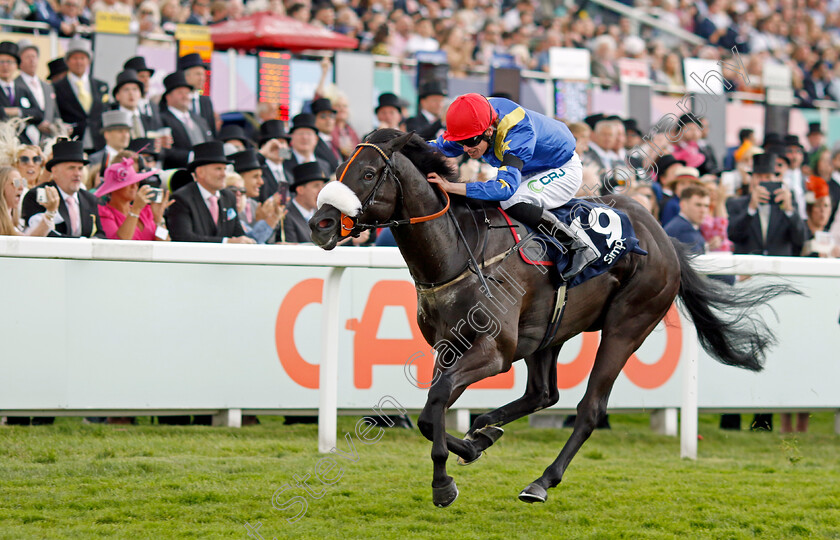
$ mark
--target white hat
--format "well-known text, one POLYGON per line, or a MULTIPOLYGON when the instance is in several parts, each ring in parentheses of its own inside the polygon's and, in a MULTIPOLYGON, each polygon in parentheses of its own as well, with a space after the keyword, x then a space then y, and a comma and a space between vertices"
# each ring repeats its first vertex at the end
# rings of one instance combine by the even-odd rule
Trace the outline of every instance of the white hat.
POLYGON ((65 61, 73 54, 77 52, 82 52, 92 59, 92 48, 90 40, 79 38, 81 37, 73 37, 67 45, 67 50, 65 56, 65 61))

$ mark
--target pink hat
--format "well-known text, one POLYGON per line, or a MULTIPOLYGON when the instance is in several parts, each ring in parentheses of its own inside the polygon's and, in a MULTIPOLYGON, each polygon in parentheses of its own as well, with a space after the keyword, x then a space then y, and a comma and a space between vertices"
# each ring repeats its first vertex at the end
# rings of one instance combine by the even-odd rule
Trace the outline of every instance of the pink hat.
POLYGON ((139 173, 134 170, 134 160, 130 158, 125 158, 119 163, 114 163, 107 168, 104 174, 104 183, 95 191, 95 196, 100 197, 112 192, 141 181, 160 172, 155 170, 139 173))

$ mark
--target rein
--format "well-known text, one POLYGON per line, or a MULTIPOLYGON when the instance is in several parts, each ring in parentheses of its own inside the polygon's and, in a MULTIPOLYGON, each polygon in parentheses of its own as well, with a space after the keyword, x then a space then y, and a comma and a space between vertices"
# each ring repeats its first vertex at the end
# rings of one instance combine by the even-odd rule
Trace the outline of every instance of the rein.
MULTIPOLYGON (((342 237, 350 235, 355 229, 375 229, 421 223, 434 220, 445 214, 450 209, 450 199, 447 192, 438 186, 445 198, 444 208, 439 211, 429 215, 397 220, 393 220, 386 222, 369 224, 359 223, 352 217, 341 213, 341 228, 340 233, 342 237)), ((363 203, 359 215, 363 214, 375 202, 375 196, 387 177, 393 178, 402 199, 402 188, 397 176, 393 173, 391 160, 379 146, 371 143, 360 143, 356 148, 355 152, 348 162, 338 181, 342 182, 349 167, 364 147, 374 148, 384 160, 385 166, 371 192, 363 203)))

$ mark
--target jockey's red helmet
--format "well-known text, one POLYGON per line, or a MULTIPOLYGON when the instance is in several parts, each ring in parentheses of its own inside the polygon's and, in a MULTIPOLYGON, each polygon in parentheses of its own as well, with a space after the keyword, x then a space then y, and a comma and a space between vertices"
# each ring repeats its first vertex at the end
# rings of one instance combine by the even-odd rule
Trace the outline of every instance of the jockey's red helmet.
POLYGON ((446 130, 443 135, 444 139, 450 141, 463 141, 483 134, 486 130, 495 120, 497 115, 495 110, 484 96, 476 93, 469 93, 457 97, 448 109, 446 116, 446 130))

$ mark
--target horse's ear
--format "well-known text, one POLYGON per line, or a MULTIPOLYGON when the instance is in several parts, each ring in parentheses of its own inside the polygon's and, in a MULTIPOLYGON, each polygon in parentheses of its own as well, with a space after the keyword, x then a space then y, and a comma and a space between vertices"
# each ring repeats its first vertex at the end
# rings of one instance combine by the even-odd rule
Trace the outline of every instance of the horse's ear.
POLYGON ((403 148, 414 135, 414 131, 411 131, 388 141, 387 147, 382 149, 390 156, 399 151, 403 148))

